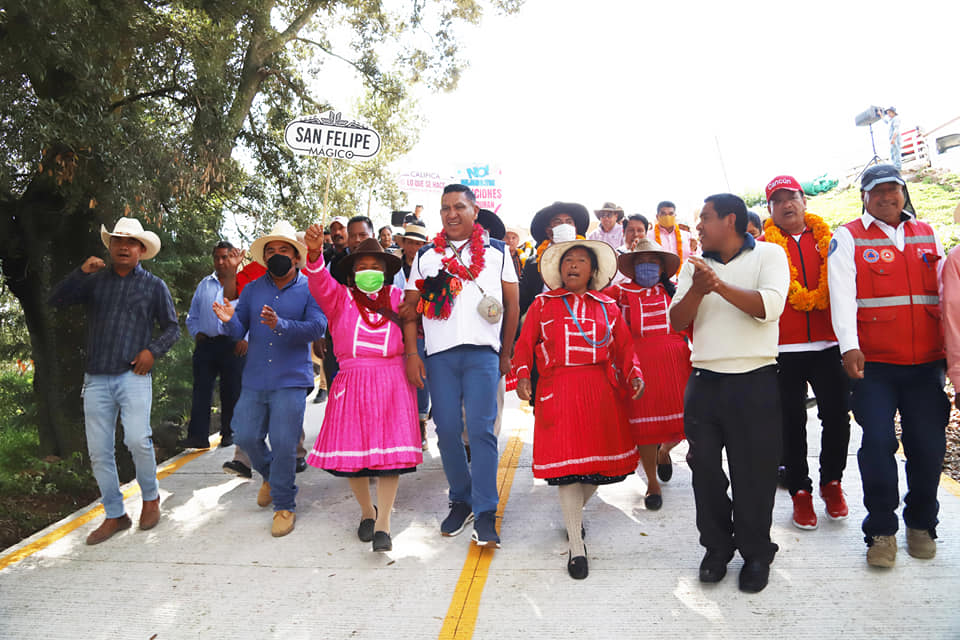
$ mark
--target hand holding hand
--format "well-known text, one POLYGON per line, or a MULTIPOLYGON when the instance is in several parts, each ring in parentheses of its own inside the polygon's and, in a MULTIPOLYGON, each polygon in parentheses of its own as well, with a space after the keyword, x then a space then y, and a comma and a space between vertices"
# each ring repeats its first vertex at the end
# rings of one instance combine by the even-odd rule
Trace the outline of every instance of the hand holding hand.
POLYGON ((521 400, 529 402, 532 396, 532 386, 529 378, 520 378, 517 383, 516 392, 518 396, 521 400))
POLYGON ((102 269, 106 266, 104 260, 95 256, 89 256, 81 266, 81 270, 85 273, 90 274, 94 273, 102 269))
POLYGON ((221 322, 226 323, 230 321, 234 314, 234 309, 232 305, 230 305, 228 299, 224 298, 223 304, 214 301, 212 306, 215 314, 221 322))
POLYGON ((147 349, 141 350, 132 362, 131 360, 131 365, 133 365, 133 372, 138 375, 147 375, 150 371, 154 363, 154 355, 147 349))

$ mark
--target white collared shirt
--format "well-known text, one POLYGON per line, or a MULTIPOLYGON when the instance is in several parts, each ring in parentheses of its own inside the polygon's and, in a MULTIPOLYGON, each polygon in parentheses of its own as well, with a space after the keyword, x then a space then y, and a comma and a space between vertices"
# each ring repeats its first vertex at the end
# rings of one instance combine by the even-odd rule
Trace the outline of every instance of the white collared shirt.
MULTIPOLYGON (((828 278, 832 327, 838 339, 841 354, 851 350, 860 348, 857 331, 857 305, 856 268, 853 236, 845 226, 841 226, 835 230, 828 259, 828 278)), ((915 216, 905 211, 911 219, 907 221, 901 221, 895 228, 864 211, 860 219, 868 230, 871 224, 875 224, 894 244, 901 253, 905 246, 905 223, 915 220, 915 216)), ((939 238, 934 235, 938 255, 944 257, 944 251, 939 238)), ((942 269, 944 260, 939 260, 937 269, 942 269)))
MULTIPOLYGON (((490 346, 494 351, 500 352, 502 318, 495 324, 487 322, 478 312, 477 307, 484 294, 492 296, 503 303, 502 282, 517 283, 518 279, 509 251, 502 242, 494 240, 485 242, 485 265, 475 282, 462 278, 463 288, 455 299, 451 314, 446 320, 423 318, 426 353, 431 355, 462 345, 490 346), (494 242, 501 247, 493 246, 494 242)), ((442 257, 455 255, 449 246, 442 255, 436 251, 432 243, 425 246, 414 259, 406 285, 406 290, 417 290, 416 282, 427 276, 434 276, 440 271, 442 257)), ((468 240, 454 243, 467 265, 472 263, 468 240)))

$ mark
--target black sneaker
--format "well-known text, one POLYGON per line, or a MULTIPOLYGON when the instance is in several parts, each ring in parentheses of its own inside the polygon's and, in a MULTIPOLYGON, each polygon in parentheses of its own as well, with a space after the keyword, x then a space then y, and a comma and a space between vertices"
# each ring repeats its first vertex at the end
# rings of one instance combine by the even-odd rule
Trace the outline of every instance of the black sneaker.
POLYGON ((462 532, 465 526, 475 518, 470 505, 464 502, 449 502, 450 511, 448 515, 441 524, 441 534, 444 536, 455 536, 462 532))
POLYGON ((226 462, 222 465, 222 469, 227 473, 236 475, 248 479, 252 479, 252 469, 239 460, 231 460, 226 462))
POLYGON ((295 469, 296 473, 301 473, 307 469, 307 465, 305 457, 298 457, 296 460, 296 464, 295 469))
POLYGON ((472 540, 479 546, 491 546, 495 548, 500 548, 500 539, 496 531, 496 514, 493 510, 478 514, 474 524, 474 530, 472 534, 472 540))
POLYGON ((739 575, 738 585, 740 590, 749 593, 757 593, 763 590, 767 586, 769 577, 769 564, 765 562, 748 559, 746 559, 739 575))
POLYGON ((230 433, 221 436, 221 440, 219 446, 219 447, 223 448, 231 446, 234 444, 234 441, 232 433, 230 433))

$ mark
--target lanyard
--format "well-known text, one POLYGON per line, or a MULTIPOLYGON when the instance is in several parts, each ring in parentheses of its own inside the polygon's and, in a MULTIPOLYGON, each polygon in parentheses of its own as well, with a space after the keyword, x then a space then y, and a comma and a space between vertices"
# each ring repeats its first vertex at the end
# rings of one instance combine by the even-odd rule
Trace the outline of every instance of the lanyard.
POLYGON ((610 343, 611 335, 611 330, 608 317, 605 306, 601 302, 601 309, 605 320, 606 332, 603 338, 598 341, 591 339, 584 331, 565 296, 562 299, 567 310, 582 338, 593 347, 603 347, 610 343))

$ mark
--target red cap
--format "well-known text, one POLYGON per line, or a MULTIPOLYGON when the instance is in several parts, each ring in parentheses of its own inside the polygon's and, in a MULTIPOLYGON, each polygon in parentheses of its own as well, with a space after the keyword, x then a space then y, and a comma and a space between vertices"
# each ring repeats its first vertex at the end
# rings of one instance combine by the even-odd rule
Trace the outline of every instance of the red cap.
POLYGON ((794 177, 787 175, 783 175, 773 178, 767 185, 765 190, 767 202, 775 190, 784 189, 803 193, 803 189, 799 182, 794 177))

